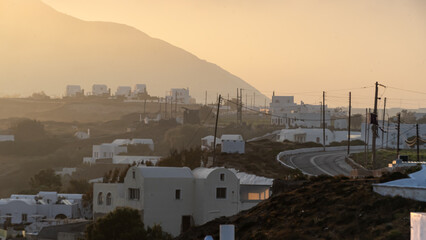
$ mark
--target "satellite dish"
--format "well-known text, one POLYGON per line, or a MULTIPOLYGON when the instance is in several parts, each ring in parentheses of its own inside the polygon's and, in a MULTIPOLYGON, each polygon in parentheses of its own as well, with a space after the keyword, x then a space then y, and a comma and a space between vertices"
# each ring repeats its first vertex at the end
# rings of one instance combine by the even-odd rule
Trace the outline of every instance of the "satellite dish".
POLYGON ((213 237, 211 235, 207 235, 204 239, 205 240, 213 240, 213 237))

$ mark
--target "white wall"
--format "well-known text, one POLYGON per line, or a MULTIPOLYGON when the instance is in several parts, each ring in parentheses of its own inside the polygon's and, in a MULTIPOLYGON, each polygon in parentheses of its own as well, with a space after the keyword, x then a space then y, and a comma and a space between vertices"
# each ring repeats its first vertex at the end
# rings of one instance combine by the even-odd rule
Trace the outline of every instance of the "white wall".
POLYGON ((221 152, 226 153, 237 153, 241 154, 245 153, 245 142, 240 140, 222 140, 221 147, 221 152))

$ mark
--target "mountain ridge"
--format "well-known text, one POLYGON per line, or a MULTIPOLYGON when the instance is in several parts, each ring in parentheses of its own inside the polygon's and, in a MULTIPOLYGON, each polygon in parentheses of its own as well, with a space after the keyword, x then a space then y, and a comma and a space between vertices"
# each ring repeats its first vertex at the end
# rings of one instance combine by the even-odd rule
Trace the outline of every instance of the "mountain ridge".
POLYGON ((208 102, 214 102, 218 93, 233 96, 236 88, 248 89, 250 97, 256 92, 256 102, 261 103, 266 97, 253 87, 236 76, 217 65, 200 58, 183 49, 157 38, 153 38, 134 27, 125 24, 96 21, 85 21, 57 11, 51 7, 38 0, 13 1, 9 0, 0 0, 0 27, 4 30, 0 32, 0 52, 3 57, 0 58, 0 82, 4 83, 3 91, 13 92, 14 89, 19 89, 28 94, 32 92, 44 90, 48 93, 58 93, 57 88, 64 92, 66 84, 81 84, 87 91, 93 83, 106 83, 114 93, 116 85, 132 85, 138 83, 146 83, 149 94, 163 96, 172 87, 190 88, 190 94, 198 100, 204 102, 205 91, 209 91, 208 102))

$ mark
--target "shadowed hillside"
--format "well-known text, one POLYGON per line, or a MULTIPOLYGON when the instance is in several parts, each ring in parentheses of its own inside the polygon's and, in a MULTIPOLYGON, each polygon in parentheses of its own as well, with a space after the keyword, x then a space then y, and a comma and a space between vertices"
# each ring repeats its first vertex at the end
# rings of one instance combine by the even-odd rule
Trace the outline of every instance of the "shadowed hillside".
MULTIPOLYGON (((137 29, 125 25, 112 23, 83 21, 58 12, 38 0, 0 0, 0 72, 1 94, 23 93, 28 94, 38 91, 45 91, 49 94, 63 94, 66 84, 82 84, 87 93, 93 83, 106 83, 113 93, 118 85, 132 85, 138 83, 145 83, 151 95, 163 96, 172 87, 189 88, 191 95, 200 101, 204 99, 205 90, 209 91, 209 101, 215 101, 217 93, 228 94, 234 94, 237 88, 243 88, 250 91, 256 91, 250 85, 216 65, 200 59, 193 55, 162 40, 152 38, 137 29)), ((257 102, 263 102, 266 97, 256 90, 258 96, 257 102)))
POLYGON ((236 239, 290 239, 294 240, 299 239, 409 239, 410 233, 410 211, 426 212, 426 203, 419 202, 398 197, 393 198, 380 196, 372 191, 371 180, 349 180, 320 176, 304 184, 295 190, 277 194, 253 208, 228 218, 222 217, 200 226, 191 229, 177 238, 182 240, 201 239, 207 235, 212 235, 214 239, 218 239, 220 224, 236 224, 236 239))

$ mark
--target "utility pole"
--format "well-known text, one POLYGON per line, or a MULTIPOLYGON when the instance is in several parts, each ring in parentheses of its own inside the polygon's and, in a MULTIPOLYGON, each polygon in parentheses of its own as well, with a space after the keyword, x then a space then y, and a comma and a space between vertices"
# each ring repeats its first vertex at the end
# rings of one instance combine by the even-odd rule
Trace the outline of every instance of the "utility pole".
POLYGON ((205 105, 207 105, 207 89, 205 92, 205 105))
POLYGON ((237 87, 237 101, 236 99, 237 103, 236 101, 237 116, 237 125, 239 122, 239 118, 240 120, 239 115, 239 90, 237 87))
POLYGON ((385 126, 385 119, 386 103, 386 96, 384 99, 384 106, 383 113, 382 126, 383 130, 382 128, 382 137, 381 142, 382 140, 382 147, 381 145, 382 150, 384 146, 384 142, 385 126))
POLYGON ((175 117, 177 117, 177 107, 178 101, 177 96, 177 92, 175 92, 175 117))
POLYGON ((364 156, 365 164, 367 163, 368 149, 368 140, 367 142, 368 137, 367 133, 368 129, 367 130, 368 122, 368 111, 366 107, 365 118, 365 127, 364 131, 365 137, 365 145, 364 152, 365 152, 364 156))
POLYGON ((350 139, 351 133, 351 92, 349 92, 349 105, 348 122, 348 140, 347 153, 348 157, 350 153, 350 145, 351 137, 350 139))
POLYGON ((386 138, 386 149, 388 149, 388 144, 389 134, 389 130, 390 118, 388 117, 387 125, 386 138))
POLYGON ((373 153, 372 160, 372 164, 374 168, 376 165, 376 140, 378 136, 378 126, 377 115, 378 117, 377 108, 377 100, 379 99, 378 94, 378 87, 379 85, 383 87, 385 87, 385 86, 376 82, 375 85, 375 91, 374 108, 373 113, 371 117, 372 123, 372 155, 373 153))
POLYGON ((145 97, 144 104, 144 116, 146 113, 146 99, 145 97))
POLYGON ((398 122, 397 129, 397 159, 399 159, 400 145, 400 119, 401 114, 399 112, 397 115, 398 122))
POLYGON ((323 121, 323 148, 325 152, 326 148, 326 142, 325 135, 326 137, 325 128, 326 124, 325 117, 325 91, 323 91, 323 105, 322 109, 323 121))
POLYGON ((219 95, 218 100, 217 111, 215 125, 214 141, 213 154, 213 163, 215 162, 216 158, 216 145, 217 129, 219 114, 219 112, 221 100, 221 95, 219 95))
POLYGON ((168 114, 167 109, 167 100, 168 102, 167 97, 166 95, 165 100, 165 118, 166 120, 168 116, 166 115, 168 114))
POLYGON ((417 160, 419 163, 420 159, 420 151, 419 146, 420 142, 419 133, 419 126, 417 122, 416 127, 416 137, 417 153, 417 160))
POLYGON ((370 117, 374 118, 372 123, 372 161, 373 169, 376 165, 376 140, 378 132, 377 129, 378 129, 377 122, 377 109, 378 91, 378 82, 376 82, 375 85, 375 94, 373 116, 370 117))

